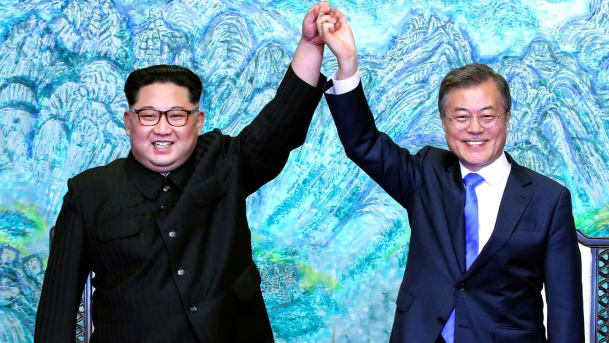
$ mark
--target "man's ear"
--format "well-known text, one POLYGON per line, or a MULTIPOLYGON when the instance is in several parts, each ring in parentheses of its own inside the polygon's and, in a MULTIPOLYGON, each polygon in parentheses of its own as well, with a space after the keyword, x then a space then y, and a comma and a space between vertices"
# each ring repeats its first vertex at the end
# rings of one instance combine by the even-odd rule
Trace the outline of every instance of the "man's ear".
POLYGON ((197 129, 198 133, 201 133, 202 127, 204 123, 205 117, 205 113, 203 110, 199 110, 197 117, 198 120, 197 125, 197 129))
POLYGON ((445 121, 446 123, 445 117, 441 114, 440 113, 440 117, 442 125, 443 130, 446 132, 446 125, 445 121))
POLYGON ((127 136, 130 136, 131 130, 131 124, 129 120, 129 111, 124 111, 124 116, 123 116, 125 127, 125 129, 127 136))

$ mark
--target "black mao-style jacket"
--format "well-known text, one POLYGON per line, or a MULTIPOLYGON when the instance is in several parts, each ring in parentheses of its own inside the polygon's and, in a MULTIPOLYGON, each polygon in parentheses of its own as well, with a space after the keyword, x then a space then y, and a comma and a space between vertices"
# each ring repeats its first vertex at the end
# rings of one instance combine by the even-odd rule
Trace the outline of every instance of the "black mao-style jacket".
POLYGON ((251 238, 246 216, 246 197, 278 174, 286 163, 290 151, 303 143, 314 111, 322 95, 321 87, 313 87, 300 80, 289 67, 274 97, 253 121, 235 137, 225 136, 218 129, 199 136, 196 148, 189 160, 166 177, 146 169, 131 155, 102 167, 87 170, 68 181, 68 189, 58 219, 38 309, 35 342, 73 342, 77 308, 85 280, 90 271, 94 271, 92 311, 94 327, 92 342, 271 342, 273 337, 260 287, 260 274, 252 259, 251 238))

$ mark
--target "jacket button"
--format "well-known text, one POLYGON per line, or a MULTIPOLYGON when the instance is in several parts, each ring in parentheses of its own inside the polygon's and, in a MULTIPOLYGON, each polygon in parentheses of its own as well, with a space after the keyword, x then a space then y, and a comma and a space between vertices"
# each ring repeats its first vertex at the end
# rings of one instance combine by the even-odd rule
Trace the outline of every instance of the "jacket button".
POLYGON ((198 308, 195 306, 191 306, 189 309, 190 312, 194 313, 198 312, 198 308))
POLYGON ((160 207, 161 210, 167 210, 167 206, 165 204, 161 204, 160 207))
POLYGON ((180 269, 177 270, 177 274, 178 276, 182 276, 185 275, 185 270, 180 268, 180 269))
POLYGON ((169 237, 171 238, 175 238, 177 234, 176 233, 175 231, 170 231, 168 234, 169 237))
POLYGON ((456 287, 456 290, 460 292, 463 292, 465 289, 465 284, 463 283, 458 283, 456 287))
POLYGON ((445 324, 445 319, 442 317, 437 317, 436 320, 438 324, 445 324))
POLYGON ((162 192, 169 192, 171 189, 169 185, 165 185, 162 190, 164 191, 162 192))

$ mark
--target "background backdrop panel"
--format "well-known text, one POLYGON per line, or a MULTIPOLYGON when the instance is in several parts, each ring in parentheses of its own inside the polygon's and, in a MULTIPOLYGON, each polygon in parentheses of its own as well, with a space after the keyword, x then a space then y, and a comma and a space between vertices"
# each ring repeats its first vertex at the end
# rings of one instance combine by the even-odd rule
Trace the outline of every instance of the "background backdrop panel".
MULTIPOLYGON (((122 89, 127 74, 135 68, 161 63, 183 65, 195 71, 205 84, 201 107, 207 114, 204 131, 217 127, 235 136, 272 97, 297 45, 302 18, 314 1, 143 0, 36 0, 24 1, 0 0, 0 249, 0 342, 32 342, 36 308, 48 252, 48 229, 55 223, 68 178, 83 170, 126 156, 130 148, 121 117, 127 106, 122 89)), ((601 0, 575 1, 548 0, 414 1, 344 0, 331 2, 347 14, 355 32, 364 87, 380 129, 414 152, 425 145, 446 147, 436 105, 440 78, 453 68, 475 61, 489 64, 509 80, 514 102, 507 149, 517 161, 561 182, 571 190, 577 226, 590 236, 607 236, 609 214, 609 2, 601 0)), ((248 217, 252 232, 255 259, 263 276, 263 292, 278 342, 387 342, 395 308, 395 300, 406 261, 410 234, 406 212, 345 157, 324 100, 315 114, 305 145, 292 153, 284 172, 248 199, 248 217)), ((329 76, 337 66, 328 50, 322 69, 329 76)))

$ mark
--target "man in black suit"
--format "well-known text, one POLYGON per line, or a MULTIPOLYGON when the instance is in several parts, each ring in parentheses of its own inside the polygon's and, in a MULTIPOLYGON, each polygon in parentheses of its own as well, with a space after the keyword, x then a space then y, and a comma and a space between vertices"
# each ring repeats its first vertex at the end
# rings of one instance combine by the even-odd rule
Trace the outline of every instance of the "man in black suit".
POLYGON ((260 274, 252 259, 250 232, 246 218, 245 198, 278 174, 284 166, 291 150, 303 144, 314 111, 322 95, 320 75, 323 47, 314 22, 318 14, 331 10, 326 1, 312 7, 303 20, 302 36, 291 63, 274 97, 253 121, 235 137, 224 136, 218 129, 199 136, 204 120, 204 113, 198 106, 202 86, 198 77, 188 69, 163 65, 136 70, 126 80, 125 91, 130 108, 123 115, 131 146, 130 155, 104 166, 88 170, 68 180, 68 190, 58 217, 37 315, 35 342, 73 342, 77 309, 85 280, 90 271, 94 271, 92 313, 94 328, 91 342, 273 342, 273 336, 260 288, 260 274))
POLYGON ((511 106, 510 92, 506 80, 487 66, 475 63, 452 70, 445 77, 439 90, 438 107, 449 151, 428 146, 413 155, 377 129, 360 82, 355 45, 350 27, 344 15, 336 11, 330 14, 322 13, 318 19, 318 30, 328 46, 337 57, 339 66, 326 97, 346 154, 408 211, 411 234, 406 270, 397 298, 397 305, 390 342, 425 343, 441 342, 472 343, 509 342, 527 343, 552 342, 578 343, 584 341, 580 258, 572 213, 570 193, 566 188, 548 178, 518 164, 504 151, 511 106), (547 307, 547 339, 541 292, 544 285, 547 307))

